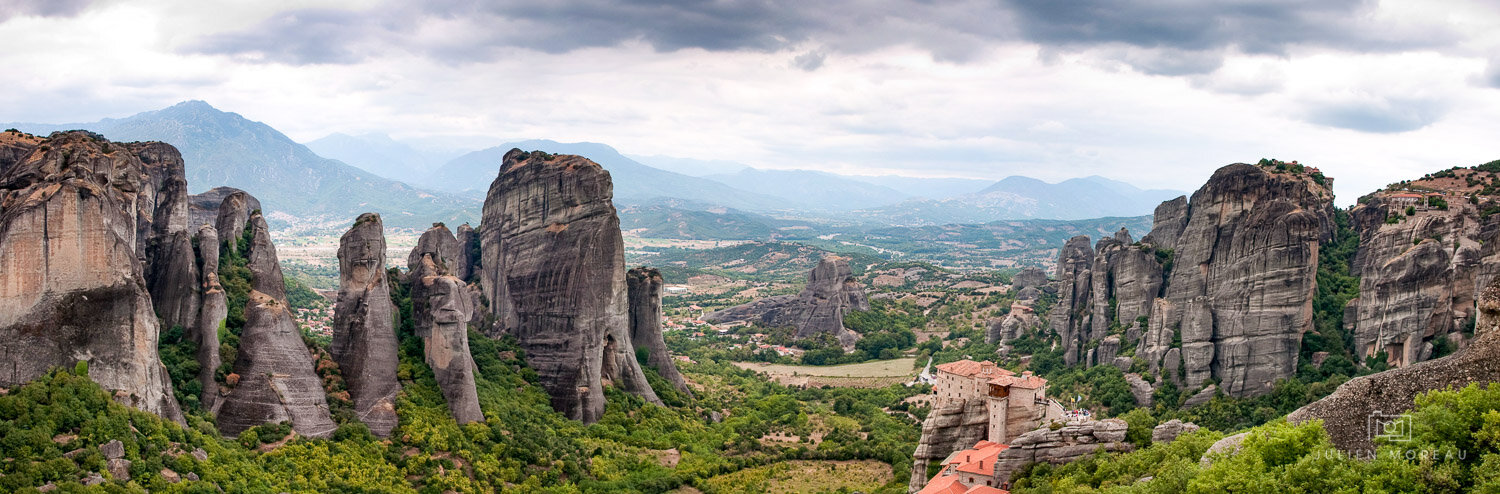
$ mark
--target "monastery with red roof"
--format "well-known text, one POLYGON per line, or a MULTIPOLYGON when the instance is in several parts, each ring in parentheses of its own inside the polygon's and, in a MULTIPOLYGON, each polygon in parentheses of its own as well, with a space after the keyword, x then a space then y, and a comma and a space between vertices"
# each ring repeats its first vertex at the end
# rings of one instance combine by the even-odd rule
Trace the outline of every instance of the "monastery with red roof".
POLYGON ((1028 371, 1018 375, 989 361, 977 362, 967 359, 936 366, 934 409, 959 404, 966 407, 982 406, 986 408, 989 426, 986 440, 979 441, 974 448, 953 453, 945 460, 941 470, 918 494, 987 494, 1008 492, 999 488, 1009 479, 994 479, 994 463, 1010 440, 1052 421, 1064 419, 1064 409, 1059 403, 1046 397, 1046 380, 1028 371))

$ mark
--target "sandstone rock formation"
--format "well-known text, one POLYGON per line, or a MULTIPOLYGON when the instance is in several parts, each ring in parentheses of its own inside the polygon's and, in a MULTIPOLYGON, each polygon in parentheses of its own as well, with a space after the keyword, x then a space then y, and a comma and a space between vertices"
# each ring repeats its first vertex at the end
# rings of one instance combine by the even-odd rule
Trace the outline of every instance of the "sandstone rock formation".
POLYGON ((496 326, 490 331, 515 334, 552 399, 552 406, 574 420, 597 421, 604 409, 603 385, 608 382, 659 403, 640 368, 631 342, 625 278, 623 241, 612 199, 612 185, 607 170, 583 157, 516 150, 506 153, 499 176, 491 185, 484 206, 481 232, 481 280, 496 326))
POLYGON ((242 191, 235 190, 226 195, 217 211, 215 227, 223 244, 230 252, 239 253, 239 244, 246 231, 249 220, 252 212, 259 211, 258 201, 253 199, 249 194, 242 191))
MULTIPOLYGON (((244 225, 252 234, 246 255, 251 276, 250 300, 245 310, 246 323, 241 333, 237 355, 233 368, 239 379, 222 401, 218 414, 218 427, 225 435, 234 435, 256 425, 289 421, 296 433, 308 437, 327 437, 334 429, 321 380, 313 368, 313 358, 293 320, 286 297, 283 275, 263 215, 253 211, 244 225)), ((220 219, 225 219, 227 213, 234 214, 232 194, 220 210, 220 219)), ((232 232, 236 226, 229 224, 227 230, 232 232)))
POLYGON ((1151 439, 1153 444, 1165 444, 1173 441, 1180 436, 1194 432, 1200 429, 1200 427, 1190 422, 1183 422, 1178 419, 1173 419, 1160 424, 1153 428, 1151 439))
POLYGON ((201 302, 196 321, 190 328, 189 334, 196 347, 195 358, 200 366, 198 380, 202 387, 201 405, 208 410, 214 410, 219 397, 219 386, 216 381, 216 373, 221 364, 220 345, 218 329, 228 316, 228 304, 227 295, 218 278, 220 243, 216 228, 208 224, 204 224, 199 227, 195 238, 200 265, 200 277, 199 288, 201 295, 201 302))
POLYGON ((258 200, 244 191, 233 187, 217 187, 201 193, 188 196, 188 224, 190 228, 195 228, 200 225, 208 224, 217 226, 217 220, 220 208, 226 198, 230 195, 237 193, 246 194, 242 198, 246 203, 246 212, 262 209, 258 200))
POLYGON ((366 212, 357 218, 353 227, 341 237, 338 255, 340 266, 340 290, 335 309, 330 353, 338 364, 353 401, 356 415, 377 436, 386 438, 397 424, 395 404, 400 387, 397 381, 398 347, 393 320, 394 308, 391 302, 385 266, 386 245, 380 215, 366 212))
POLYGON ((843 324, 844 315, 851 311, 869 311, 869 303, 859 282, 853 278, 847 257, 825 256, 809 274, 807 285, 799 295, 772 297, 704 315, 704 321, 717 322, 739 320, 756 321, 769 326, 783 326, 796 328, 795 337, 804 338, 820 334, 834 335, 845 347, 851 347, 858 338, 857 334, 845 328, 843 324))
POLYGON ((979 441, 987 439, 989 430, 989 419, 987 405, 982 402, 975 403, 971 400, 959 399, 932 410, 923 424, 919 443, 913 455, 913 463, 909 491, 915 492, 921 489, 929 479, 927 474, 929 466, 932 462, 942 462, 949 454, 971 447, 979 441))
POLYGON ((1321 420, 1335 446, 1347 452, 1367 454, 1375 448, 1372 442, 1373 435, 1369 428, 1372 415, 1377 413, 1387 416, 1398 415, 1411 409, 1416 395, 1433 390, 1462 387, 1472 383, 1492 385, 1500 380, 1500 278, 1496 278, 1481 294, 1478 303, 1479 311, 1475 338, 1469 346, 1452 355, 1352 379, 1341 385, 1331 394, 1288 415, 1288 422, 1299 423, 1315 419, 1321 420))
POLYGON ((1478 204, 1471 203, 1460 190, 1451 190, 1446 196, 1436 192, 1418 194, 1402 191, 1381 191, 1365 199, 1351 211, 1351 222, 1359 234, 1360 245, 1350 273, 1360 277, 1360 295, 1349 304, 1354 316, 1351 324, 1359 357, 1372 357, 1383 351, 1389 364, 1397 367, 1433 358, 1436 346, 1456 348, 1465 344, 1461 330, 1475 315, 1475 294, 1500 268, 1500 260, 1486 253, 1487 246, 1500 238, 1493 229, 1487 229, 1478 204), (1406 213, 1408 206, 1414 210, 1412 216, 1406 213))
POLYGON ((990 344, 1000 343, 1004 344, 1019 338, 1039 328, 1043 322, 1035 313, 1034 309, 1023 302, 1013 303, 1006 317, 991 322, 986 332, 986 342, 990 344))
POLYGON ((1136 244, 1124 230, 1090 248, 1087 236, 1070 239, 1060 253, 1056 282, 1059 298, 1049 318, 1050 326, 1062 338, 1065 364, 1113 364, 1130 349, 1154 371, 1193 392, 1213 378, 1231 396, 1251 396, 1269 392, 1274 381, 1294 374, 1303 333, 1311 329, 1319 246, 1332 238, 1334 213, 1330 180, 1308 172, 1283 170, 1270 166, 1235 164, 1220 168, 1190 201, 1180 198, 1165 202, 1157 210, 1153 231, 1136 244))
POLYGON ((480 251, 480 240, 478 234, 469 224, 465 223, 459 226, 456 232, 456 238, 459 251, 459 258, 455 270, 455 274, 461 281, 471 282, 479 265, 480 251))
POLYGON ((1045 271, 1034 267, 1025 267, 1012 278, 1012 290, 1018 292, 1026 288, 1045 286, 1049 280, 1045 271))
POLYGON ((442 223, 436 223, 419 237, 418 243, 409 254, 407 260, 408 271, 416 271, 420 268, 423 261, 424 255, 430 255, 432 260, 443 274, 456 276, 461 265, 461 250, 457 239, 451 231, 442 223))
POLYGON ((626 277, 629 309, 631 342, 635 349, 647 349, 647 364, 653 368, 665 379, 681 392, 691 396, 691 392, 684 379, 677 369, 664 341, 662 333, 662 299, 663 279, 658 270, 650 268, 641 267, 629 270, 626 277))
POLYGON ((0 385, 9 386, 33 380, 54 367, 72 368, 76 361, 88 361, 90 378, 114 393, 117 401, 181 422, 183 418, 165 370, 157 355, 159 327, 142 258, 148 258, 148 238, 161 263, 176 253, 174 242, 160 231, 175 221, 175 199, 163 205, 154 197, 173 171, 181 178, 180 158, 172 147, 158 143, 112 143, 95 134, 77 131, 54 134, 46 139, 15 132, 1 133, 0 174, 0 364, 0 385))
POLYGON ((433 371, 437 382, 443 393, 453 417, 459 424, 482 421, 483 417, 478 401, 475 379, 477 368, 468 347, 468 323, 476 310, 465 284, 455 276, 444 256, 457 256, 456 242, 445 226, 438 224, 425 232, 408 258, 414 321, 417 334, 424 342, 424 358, 433 371))
POLYGON ((1009 480, 1012 474, 1033 463, 1064 464, 1101 450, 1109 452, 1124 452, 1132 450, 1133 446, 1125 441, 1127 426, 1125 421, 1118 419, 1106 419, 1098 421, 1091 420, 1070 422, 1058 429, 1042 428, 1024 434, 1012 441, 1007 449, 1001 452, 995 463, 994 478, 1009 480))

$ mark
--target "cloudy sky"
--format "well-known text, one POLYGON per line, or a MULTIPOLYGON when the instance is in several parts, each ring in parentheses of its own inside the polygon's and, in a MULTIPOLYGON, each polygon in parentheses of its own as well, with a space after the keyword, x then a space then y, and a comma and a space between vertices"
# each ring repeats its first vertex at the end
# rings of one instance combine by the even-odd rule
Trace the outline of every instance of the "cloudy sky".
POLYGON ((1457 165, 1472 165, 1500 158, 1500 2, 1489 0, 1083 0, 637 1, 633 0, 403 1, 0 0, 0 65, 0 121, 75 122, 125 116, 194 98, 269 124, 303 142, 334 132, 385 132, 401 140, 465 135, 478 144, 525 138, 605 142, 627 153, 738 161, 759 167, 819 169, 844 173, 996 178, 1017 174, 1051 180, 1098 174, 1149 187, 1195 189, 1218 165, 1271 157, 1313 164, 1335 178, 1342 204, 1386 183, 1457 165))

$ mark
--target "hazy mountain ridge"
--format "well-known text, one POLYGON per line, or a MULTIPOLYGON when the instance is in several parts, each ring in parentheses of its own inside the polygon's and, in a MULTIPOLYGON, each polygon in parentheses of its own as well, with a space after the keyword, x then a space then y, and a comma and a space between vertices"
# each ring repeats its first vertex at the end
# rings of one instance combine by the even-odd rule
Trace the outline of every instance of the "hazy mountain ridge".
POLYGON ((45 134, 56 130, 77 128, 95 131, 114 141, 162 141, 179 148, 186 162, 189 190, 195 193, 224 185, 249 191, 265 204, 268 217, 297 219, 299 223, 345 222, 363 212, 378 212, 393 226, 423 226, 435 221, 458 222, 477 221, 478 201, 449 194, 428 191, 382 177, 335 160, 324 158, 264 123, 249 120, 238 114, 221 111, 202 101, 188 101, 160 110, 144 112, 129 117, 76 124, 8 124, 31 133, 45 134))
POLYGON ((978 192, 941 200, 919 199, 906 201, 895 205, 854 212, 857 218, 903 225, 970 224, 1015 219, 1079 220, 1115 216, 1131 216, 1151 214, 1156 206, 1166 200, 1182 195, 1181 191, 1161 190, 1142 190, 1129 184, 1096 176, 1066 180, 1055 184, 1028 177, 1010 176, 978 192))
POLYGON ((409 183, 419 183, 429 172, 461 154, 461 152, 422 149, 402 141, 396 140, 385 134, 375 133, 356 135, 334 133, 322 138, 304 143, 310 149, 321 156, 337 160, 383 177, 409 183))

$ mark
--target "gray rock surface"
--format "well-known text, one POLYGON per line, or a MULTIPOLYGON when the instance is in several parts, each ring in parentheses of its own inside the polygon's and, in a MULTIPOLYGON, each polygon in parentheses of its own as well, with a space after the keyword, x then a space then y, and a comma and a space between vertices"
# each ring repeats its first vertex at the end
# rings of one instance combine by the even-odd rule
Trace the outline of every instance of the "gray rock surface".
POLYGON ((1211 384, 1200 390, 1184 401, 1183 406, 1184 409, 1198 406, 1206 403, 1212 400, 1216 396, 1219 391, 1217 385, 1211 384))
POLYGON ((1176 250, 1177 241, 1186 227, 1189 219, 1188 210, 1189 203, 1187 196, 1181 196, 1161 203, 1154 211, 1152 231, 1142 239, 1142 243, 1150 243, 1161 249, 1176 250))
POLYGON ((1011 284, 1013 290, 1018 292, 1026 288, 1033 288, 1045 286, 1049 281, 1046 272, 1038 268, 1032 267, 1026 267, 1012 277, 1011 284))
POLYGON ((397 380, 398 348, 385 264, 386 245, 381 218, 378 214, 366 213, 357 218, 354 226, 341 237, 338 255, 340 266, 340 289, 335 309, 330 353, 338 365, 349 390, 356 416, 378 437, 387 437, 397 424, 395 405, 400 388, 397 380))
POLYGON ((195 359, 200 365, 198 380, 202 386, 201 404, 205 410, 215 410, 220 394, 220 387, 216 380, 216 373, 221 364, 220 345, 218 329, 228 316, 227 294, 219 281, 218 274, 219 256, 221 245, 216 229, 212 225, 204 224, 199 227, 195 237, 200 263, 200 288, 202 299, 196 321, 190 328, 189 335, 196 345, 195 359))
POLYGON ((1058 429, 1042 428, 1023 434, 1011 442, 1009 448, 1001 452, 995 463, 994 478, 1009 480, 1012 474, 1033 463, 1064 464, 1099 451, 1122 452, 1133 450, 1133 446, 1125 441, 1127 426, 1125 421, 1118 419, 1106 419, 1099 421, 1088 420, 1070 422, 1058 429))
POLYGON ((1067 365, 1074 365, 1080 362, 1090 326, 1089 320, 1092 288, 1092 266, 1095 256, 1088 237, 1080 235, 1069 239, 1061 250, 1055 278, 1058 289, 1058 299, 1049 316, 1050 327, 1059 335, 1064 348, 1064 360, 1067 365))
POLYGON ((635 358, 630 338, 623 247, 609 173, 599 165, 580 156, 528 153, 517 149, 506 153, 498 178, 491 184, 482 215, 480 276, 495 326, 489 332, 515 334, 552 399, 553 407, 573 419, 594 423, 603 413, 605 380, 657 402, 635 358), (605 369, 606 352, 609 356, 613 368, 605 369))
POLYGON ((1153 428, 1151 439, 1153 444, 1164 444, 1172 442, 1182 435, 1191 433, 1200 429, 1200 427, 1190 422, 1184 422, 1178 419, 1173 419, 1160 424, 1153 428))
POLYGON ((217 221, 220 207, 228 196, 237 192, 245 194, 246 204, 246 215, 250 211, 261 209, 259 201, 242 190, 231 187, 217 187, 199 194, 195 194, 188 197, 188 212, 189 216, 187 225, 191 229, 206 224, 217 226, 217 221))
POLYGON ((46 139, 10 132, 0 133, 0 148, 17 161, 0 163, 0 251, 0 364, 0 386, 7 387, 33 380, 54 367, 72 368, 77 361, 88 361, 90 378, 114 394, 117 401, 182 423, 183 417, 156 349, 160 330, 143 263, 146 241, 158 216, 152 195, 165 160, 177 154, 161 143, 111 143, 96 135, 80 132, 58 133, 46 139))
POLYGON ((478 401, 475 377, 478 371, 468 347, 468 325, 475 309, 465 284, 453 275, 452 266, 457 263, 446 263, 441 260, 443 255, 456 255, 456 241, 443 225, 435 225, 421 236, 408 261, 413 268, 409 273, 414 320, 417 334, 424 342, 424 358, 433 371, 454 419, 461 424, 484 420, 478 401))
POLYGON ((458 227, 455 233, 459 250, 459 260, 455 275, 465 282, 472 282, 480 261, 480 240, 478 234, 467 222, 458 227))
POLYGON ((1398 415, 1412 409, 1416 395, 1432 390, 1462 387, 1472 383, 1489 384, 1500 382, 1500 282, 1498 278, 1479 295, 1476 336, 1469 346, 1452 355, 1352 379, 1340 386, 1331 394, 1288 415, 1288 422, 1299 423, 1314 419, 1321 420, 1335 446, 1347 452, 1367 453, 1374 448, 1369 424, 1372 414, 1398 415))
POLYGON ((1150 408, 1153 404, 1153 395, 1154 389, 1152 385, 1144 380, 1139 374, 1131 373, 1127 373, 1125 377, 1133 398, 1137 406, 1145 408, 1150 408))
POLYGON ((980 403, 972 403, 968 400, 957 400, 931 411, 923 424, 919 443, 913 455, 913 463, 908 492, 915 492, 921 489, 929 479, 927 473, 929 464, 942 461, 954 452, 969 448, 979 441, 988 438, 989 420, 986 404, 980 403))
POLYGON ((1214 443, 1203 455, 1200 459, 1200 467, 1205 468, 1210 466, 1217 457, 1236 454, 1241 448, 1242 443, 1249 434, 1249 432, 1244 432, 1237 434, 1225 437, 1214 443))
POLYGON ((416 271, 420 268, 424 255, 431 255, 432 259, 443 274, 457 276, 462 263, 462 250, 455 235, 442 223, 436 223, 419 237, 418 243, 409 254, 407 258, 407 267, 409 271, 416 271))
POLYGON ((262 214, 252 213, 246 224, 252 236, 247 254, 252 290, 245 312, 246 318, 233 368, 239 379, 222 401, 218 414, 218 428, 226 435, 236 435, 248 428, 267 423, 290 422, 295 432, 306 437, 327 437, 334 429, 321 380, 313 368, 313 358, 293 320, 286 298, 284 281, 274 246, 262 214))
POLYGON ((685 380, 677 368, 665 344, 662 332, 662 300, 663 278, 657 269, 640 267, 628 271, 626 276, 629 306, 631 341, 635 349, 647 349, 647 365, 652 367, 665 379, 681 392, 693 396, 685 380))
POLYGON ((239 253, 239 244, 246 231, 251 213, 259 210, 258 201, 243 191, 234 190, 229 192, 224 198, 218 209, 215 224, 215 228, 225 248, 234 253, 239 253))
POLYGON ((809 274, 807 285, 798 295, 771 297, 704 315, 704 320, 714 323, 739 320, 754 321, 770 326, 796 328, 796 338, 805 338, 821 334, 832 334, 846 347, 851 347, 859 336, 843 326, 844 315, 852 311, 868 311, 870 307, 862 287, 852 275, 847 258, 836 256, 825 256, 809 274))

